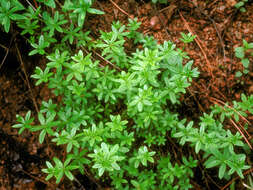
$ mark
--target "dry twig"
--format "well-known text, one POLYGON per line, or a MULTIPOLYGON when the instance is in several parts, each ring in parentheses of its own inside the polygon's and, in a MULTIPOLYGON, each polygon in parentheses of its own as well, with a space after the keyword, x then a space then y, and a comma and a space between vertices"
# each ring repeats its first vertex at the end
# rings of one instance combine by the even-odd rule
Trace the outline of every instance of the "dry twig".
POLYGON ((16 35, 17 34, 14 34, 11 39, 8 47, 6 47, 2 45, 0 46, 6 50, 6 51, 5 55, 0 65, 0 70, 3 65, 7 57, 11 46, 14 38, 16 35))
POLYGON ((54 185, 46 181, 35 176, 34 176, 28 172, 22 169, 21 170, 22 172, 27 175, 33 179, 42 183, 49 186, 50 187, 54 189, 57 189, 58 190, 58 188, 55 188, 54 185))
POLYGON ((222 101, 216 98, 212 97, 210 97, 213 101, 221 103, 222 105, 226 105, 227 107, 231 109, 235 112, 246 122, 250 125, 250 122, 236 110, 232 107, 228 105, 222 101))
POLYGON ((225 53, 225 46, 221 36, 220 32, 217 27, 216 22, 208 15, 197 6, 193 1, 188 1, 190 2, 204 15, 211 21, 214 27, 214 30, 215 28, 217 34, 222 48, 223 54, 223 63, 225 63, 226 56, 225 53))
POLYGON ((247 138, 241 130, 231 118, 230 121, 234 126, 240 133, 243 137, 246 142, 250 148, 251 150, 252 148, 252 147, 250 143, 247 138))
POLYGON ((170 39, 170 36, 168 31, 162 19, 161 18, 160 14, 158 14, 162 12, 159 11, 158 13, 156 6, 157 5, 153 5, 155 6, 156 15, 158 16, 159 20, 162 24, 167 36, 168 36, 168 39, 170 39))
MULTIPOLYGON (((228 186, 229 188, 229 184, 230 185, 235 181, 238 179, 240 179, 240 177, 238 176, 234 178, 223 187, 219 190, 225 190, 228 186)), ((249 169, 244 172, 243 171, 243 175, 245 175, 253 171, 253 167, 249 169)))
POLYGON ((198 36, 199 35, 197 35, 193 32, 189 26, 189 24, 187 22, 184 18, 180 11, 179 10, 179 14, 181 18, 184 22, 187 29, 192 35, 196 35, 196 38, 194 39, 199 47, 201 51, 204 56, 208 67, 211 75, 212 77, 213 78, 214 78, 213 74, 213 70, 211 65, 204 50, 203 49, 202 45, 200 44, 202 44, 198 36))
POLYGON ((127 12, 120 8, 114 1, 110 0, 109 0, 115 7, 119 9, 122 13, 126 15, 130 18, 133 19, 133 17, 127 13, 127 12))
MULTIPOLYGON (((102 56, 98 53, 96 51, 92 50, 92 52, 102 59, 102 60, 106 62, 113 67, 119 71, 122 71, 119 67, 107 60, 102 56)), ((84 51, 88 54, 90 53, 83 47, 81 47, 83 50, 84 51)), ((99 65, 102 66, 104 65, 99 65)))
POLYGON ((25 75, 25 78, 30 92, 32 97, 32 100, 34 104, 35 108, 37 112, 38 114, 39 112, 39 111, 37 103, 36 103, 34 95, 30 85, 28 77, 26 71, 24 63, 22 59, 22 57, 19 49, 17 43, 15 43, 16 48, 18 55, 19 60, 21 64, 22 69, 25 75))

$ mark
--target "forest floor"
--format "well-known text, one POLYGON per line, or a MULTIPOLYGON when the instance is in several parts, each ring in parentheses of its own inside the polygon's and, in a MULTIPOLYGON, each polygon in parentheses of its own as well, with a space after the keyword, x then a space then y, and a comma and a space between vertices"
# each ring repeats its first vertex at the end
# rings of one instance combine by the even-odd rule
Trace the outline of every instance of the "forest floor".
MULTIPOLYGON (((211 105, 220 102, 231 102, 235 100, 239 101, 242 93, 249 95, 253 93, 253 64, 249 66, 250 73, 239 78, 235 77, 235 73, 243 69, 242 63, 235 57, 234 48, 242 45, 243 38, 249 42, 253 42, 253 4, 250 0, 246 5, 246 12, 242 13, 234 7, 236 0, 215 0, 211 1, 201 0, 170 0, 169 5, 153 4, 148 1, 122 0, 102 0, 94 2, 94 7, 105 12, 102 16, 88 15, 85 25, 91 32, 93 38, 98 38, 99 30, 110 31, 112 21, 119 21, 126 25, 129 18, 136 17, 142 24, 140 30, 143 34, 153 35, 159 44, 168 39, 175 43, 177 47, 185 50, 194 62, 194 66, 200 71, 200 75, 187 90, 186 94, 181 98, 182 105, 179 111, 184 116, 194 120, 204 112, 208 112, 211 105), (194 42, 185 46, 180 40, 182 32, 186 33, 190 32, 197 36, 194 42)), ((97 181, 90 176, 83 176, 76 174, 77 181, 70 182, 65 180, 57 186, 44 180, 45 176, 41 171, 47 159, 61 153, 61 149, 48 141, 42 145, 38 143, 38 133, 25 132, 19 135, 17 130, 10 127, 16 123, 16 114, 24 115, 29 109, 36 113, 36 105, 40 105, 42 100, 48 100, 52 95, 45 85, 36 87, 30 76, 34 70, 35 66, 40 66, 46 63, 46 59, 39 57, 28 57, 29 45, 23 37, 18 34, 6 34, 1 31, 0 38, 0 153, 0 190, 37 189, 45 190, 52 189, 96 189, 97 181)), ((192 182, 195 189, 222 189, 229 181, 218 180, 208 172, 200 178, 195 177, 192 182)), ((242 181, 238 180, 237 189, 244 189, 242 181)), ((248 128, 249 138, 253 136, 253 126, 248 128)), ((233 126, 228 123, 226 127, 235 132, 233 126)), ((253 123, 252 115, 248 120, 253 123)))

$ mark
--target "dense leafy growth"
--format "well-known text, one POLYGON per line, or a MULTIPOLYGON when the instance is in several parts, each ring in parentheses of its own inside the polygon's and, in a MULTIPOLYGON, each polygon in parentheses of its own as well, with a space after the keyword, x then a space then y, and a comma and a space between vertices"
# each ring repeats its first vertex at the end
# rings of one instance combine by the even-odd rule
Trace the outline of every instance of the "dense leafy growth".
MULTIPOLYGON (((216 105, 212 108, 210 113, 205 113, 199 118, 199 122, 188 121, 173 110, 180 104, 180 97, 199 74, 198 70, 192 67, 194 61, 183 60, 188 57, 170 41, 159 44, 152 37, 144 35, 137 31, 140 25, 137 19, 129 20, 129 25, 123 25, 119 22, 113 22, 110 32, 100 31, 100 38, 92 41, 88 31, 82 30, 87 14, 104 14, 92 7, 92 0, 65 0, 62 5, 57 5, 54 0, 47 1, 37 0, 42 3, 37 9, 25 8, 16 0, 1 1, 0 18, 6 32, 10 30, 10 21, 14 19, 22 30, 21 35, 28 35, 30 44, 34 48, 28 55, 40 54, 46 55, 48 62, 45 69, 37 67, 32 77, 37 80, 36 85, 46 83, 55 95, 61 97, 61 102, 55 102, 51 100, 42 103, 38 118, 39 124, 34 126, 30 110, 24 118, 17 114, 18 123, 12 127, 19 128, 19 134, 26 129, 33 131, 40 131, 39 142, 43 143, 47 136, 58 145, 66 145, 67 158, 62 161, 58 158, 53 158, 54 164, 47 160, 46 167, 42 171, 48 174, 47 179, 55 177, 58 184, 64 175, 71 180, 75 179, 72 170, 78 170, 84 175, 84 167, 88 167, 95 176, 111 180, 111 185, 118 189, 188 189, 192 187, 190 180, 198 163, 188 154, 176 160, 166 148, 170 142, 171 137, 181 145, 185 145, 193 147, 196 153, 203 153, 204 163, 206 168, 218 167, 218 178, 228 178, 235 172, 243 179, 242 171, 249 168, 245 163, 246 156, 242 148, 247 149, 247 146, 242 142, 240 133, 233 134, 223 128, 223 123, 228 119, 234 119, 237 123, 241 116, 247 117, 248 112, 253 114, 253 96, 242 95, 242 102, 234 102, 232 107, 227 105, 223 107, 216 105), (133 44, 134 48, 130 51, 125 50, 126 41, 133 44), (94 52, 107 61, 94 60, 94 52), (54 13, 48 11, 44 6, 55 8, 54 13), (71 50, 75 45, 77 49, 75 54, 71 50), (21 10, 26 10, 21 14, 15 14, 21 10)), ((185 43, 190 43, 196 37, 189 34, 182 33, 181 40, 185 43)), ((243 52, 249 46, 236 50, 236 55, 243 59, 243 52)))

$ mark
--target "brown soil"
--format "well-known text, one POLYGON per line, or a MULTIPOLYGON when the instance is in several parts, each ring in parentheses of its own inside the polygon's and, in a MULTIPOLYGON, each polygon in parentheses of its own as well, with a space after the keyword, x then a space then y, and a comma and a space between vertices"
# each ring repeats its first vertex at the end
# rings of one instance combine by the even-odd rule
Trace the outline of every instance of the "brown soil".
MULTIPOLYGON (((119 21, 125 25, 130 17, 137 17, 142 23, 140 30, 145 34, 152 35, 161 43, 165 40, 169 40, 175 43, 179 48, 183 48, 183 43, 178 39, 181 37, 180 32, 191 32, 198 36, 196 40, 184 48, 200 72, 200 77, 194 81, 182 99, 182 106, 180 112, 185 116, 195 120, 204 112, 208 112, 210 106, 219 100, 223 102, 231 102, 235 100, 240 100, 240 93, 253 94, 253 65, 250 66, 250 73, 242 77, 239 82, 235 76, 235 72, 242 69, 242 65, 234 54, 234 48, 242 45, 242 38, 253 43, 253 5, 251 0, 246 6, 247 12, 242 13, 233 7, 236 0, 229 0, 225 1, 217 0, 212 1, 196 0, 191 1, 185 0, 171 0, 168 7, 158 4, 154 5, 148 1, 138 0, 114 0, 114 4, 110 1, 98 1, 93 5, 98 9, 103 10, 106 14, 102 16, 89 15, 86 19, 85 27, 89 28, 94 38, 99 37, 99 30, 110 31, 112 21, 119 21)), ((57 155, 64 155, 61 149, 48 141, 42 145, 38 143, 38 133, 25 132, 19 135, 17 130, 10 127, 16 122, 16 114, 24 115, 28 110, 32 110, 34 116, 42 100, 46 100, 53 96, 46 86, 35 87, 35 82, 28 77, 33 73, 35 66, 43 66, 46 60, 40 57, 28 57, 29 46, 23 37, 13 32, 8 35, 1 31, 0 38, 0 152, 0 190, 19 189, 96 189, 98 182, 89 175, 82 176, 76 172, 77 181, 71 182, 65 180, 58 186, 52 181, 48 182, 44 181, 45 176, 40 170, 44 167, 45 161, 57 155), (17 55, 19 50, 22 58, 17 55)), ((194 189, 218 189, 223 187, 229 182, 219 180, 211 175, 216 170, 205 171, 201 174, 203 168, 196 168, 196 177, 191 180, 194 189)), ((242 181, 237 180, 237 188, 243 190, 242 181)), ((249 126, 248 133, 252 136, 253 128, 249 126)), ((249 117, 249 121, 253 123, 253 117, 249 117)), ((231 124, 231 130, 236 131, 231 124)))

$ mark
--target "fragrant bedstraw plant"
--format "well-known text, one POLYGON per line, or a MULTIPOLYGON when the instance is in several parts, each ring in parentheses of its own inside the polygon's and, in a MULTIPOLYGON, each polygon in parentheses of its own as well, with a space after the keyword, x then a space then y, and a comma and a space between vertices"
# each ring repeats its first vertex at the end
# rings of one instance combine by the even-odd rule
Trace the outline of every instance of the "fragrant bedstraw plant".
POLYGON ((199 129, 193 128, 193 122, 191 122, 186 125, 178 125, 178 127, 172 129, 172 136, 180 139, 180 144, 184 145, 186 142, 190 142, 191 145, 195 147, 195 152, 197 153, 201 150, 205 151, 204 157, 207 158, 204 164, 208 169, 215 166, 219 166, 219 172, 218 174, 219 178, 228 177, 235 172, 242 178, 243 178, 242 170, 250 168, 250 166, 245 165, 245 161, 246 157, 244 154, 237 154, 235 150, 235 146, 241 147, 245 147, 243 142, 240 140, 241 136, 238 131, 234 136, 229 130, 224 129, 222 124, 225 120, 225 118, 233 119, 237 122, 239 122, 241 116, 245 117, 249 116, 245 112, 253 113, 252 105, 253 101, 253 96, 247 97, 243 94, 241 95, 242 102, 238 102, 234 101, 232 107, 227 104, 223 107, 216 105, 211 108, 211 113, 209 114, 204 113, 204 115, 200 118, 199 129))
POLYGON ((239 2, 235 4, 235 7, 241 11, 242 12, 246 12, 246 10, 244 6, 246 5, 244 4, 248 2, 248 0, 239 0, 241 1, 237 1, 239 2))
MULTIPOLYGON (((101 32, 100 38, 93 41, 89 37, 89 31, 83 32, 82 27, 87 12, 101 14, 98 10, 91 8, 92 1, 88 0, 84 1, 66 0, 59 10, 55 10, 55 14, 45 11, 40 7, 35 10, 29 7, 22 15, 26 17, 16 23, 23 29, 23 34, 30 34, 29 41, 34 49, 29 53, 46 55, 48 62, 45 69, 37 67, 32 77, 37 80, 36 85, 46 82, 55 95, 61 97, 61 102, 43 101, 37 117, 39 124, 33 126, 34 120, 30 110, 24 117, 17 115, 18 124, 12 126, 19 129, 20 134, 26 129, 33 131, 39 131, 39 142, 44 143, 46 136, 58 145, 64 145, 68 156, 64 159, 54 157, 53 161, 46 161, 46 167, 42 171, 47 173, 47 181, 54 176, 58 184, 65 175, 70 181, 74 179, 73 171, 78 169, 80 173, 85 174, 85 168, 92 172, 97 177, 109 181, 115 189, 188 189, 192 187, 190 179, 194 174, 194 168, 198 165, 191 155, 186 155, 177 160, 167 151, 168 137, 173 137, 182 145, 187 144, 195 149, 196 153, 202 152, 206 168, 219 167, 218 176, 229 178, 234 172, 243 178, 242 171, 250 167, 245 164, 246 157, 242 148, 247 149, 238 133, 234 134, 222 127, 227 118, 239 121, 239 113, 245 117, 247 112, 253 113, 253 96, 242 95, 242 102, 234 102, 233 109, 229 106, 222 107, 218 106, 213 107, 211 113, 202 115, 199 123, 182 119, 173 110, 180 103, 179 99, 194 78, 198 77, 199 73, 196 68, 192 68, 193 61, 182 63, 186 55, 182 50, 176 48, 172 42, 165 42, 159 45, 152 37, 136 32, 140 25, 136 19, 130 20, 128 25, 123 25, 119 22, 113 22, 111 32, 101 32), (94 60, 93 54, 88 52, 99 52, 110 64, 105 65, 98 60, 94 60), (132 49, 128 54, 125 48, 126 41, 142 48, 132 49), (79 50, 74 54, 70 50, 71 44, 86 51, 79 50), (63 38, 58 43, 56 39, 56 35, 63 38), (54 53, 49 53, 47 47, 51 47, 54 53), (42 30, 38 25, 42 21, 42 30)), ((52 8, 57 8, 53 0, 47 1, 39 0, 43 4, 52 8)), ((186 40, 192 40, 190 34, 182 38, 186 40)), ((12 0, 11 7, 15 5, 12 0)))
POLYGON ((240 77, 243 75, 241 74, 245 74, 249 73, 249 66, 250 62, 248 56, 249 54, 249 56, 253 56, 253 43, 249 43, 245 40, 243 40, 243 45, 244 46, 235 48, 235 56, 240 59, 241 59, 241 60, 243 67, 243 73, 241 71, 237 71, 236 73, 236 77, 240 77))
MULTIPOLYGON (((28 36, 28 40, 34 49, 28 54, 30 55, 39 54, 43 55, 46 53, 46 49, 50 47, 55 49, 57 46, 59 50, 64 50, 78 40, 78 43, 74 43, 78 47, 80 47, 80 44, 89 44, 90 38, 88 37, 89 31, 83 32, 82 30, 87 13, 88 14, 103 14, 103 12, 94 8, 92 8, 93 0, 65 0, 60 2, 58 7, 55 0, 37 0, 39 6, 37 9, 33 7, 30 2, 28 7, 22 4, 17 0, 8 0, 0 2, 0 22, 2 25, 5 32, 9 32, 11 25, 12 21, 16 21, 16 23, 22 30, 21 35, 28 36), (58 44, 56 38, 60 38, 59 37, 63 40, 58 44), (54 9, 53 11, 49 11, 49 8, 54 9)), ((69 47, 68 51, 71 51, 69 47)))
POLYGON ((100 39, 94 42, 94 48, 101 53, 107 60, 115 63, 115 67, 102 66, 98 61, 91 61, 91 54, 84 54, 81 50, 76 54, 72 56, 66 51, 62 52, 58 49, 47 57, 49 61, 44 71, 37 67, 35 73, 32 77, 37 79, 37 85, 45 81, 56 95, 62 97, 62 101, 57 105, 51 100, 43 102, 38 117, 40 125, 36 126, 31 125, 33 119, 29 111, 24 118, 18 115, 19 124, 14 125, 21 132, 26 129, 33 131, 40 131, 39 139, 40 143, 44 142, 45 136, 50 136, 57 145, 66 145, 67 157, 65 161, 58 158, 53 159, 54 163, 46 162, 47 168, 42 170, 48 174, 46 180, 54 176, 58 184, 64 175, 73 180, 72 170, 78 169, 84 175, 84 167, 92 166, 91 170, 99 176, 111 179, 111 184, 117 189, 188 189, 192 187, 189 180, 193 175, 192 168, 197 167, 197 161, 190 157, 182 157, 182 164, 174 163, 171 159, 169 152, 160 151, 158 147, 164 147, 167 142, 168 135, 178 139, 181 145, 187 143, 195 149, 196 153, 204 151, 205 164, 207 168, 219 166, 219 178, 228 177, 235 172, 243 178, 242 171, 250 167, 245 164, 245 154, 237 152, 237 147, 245 147, 238 133, 234 134, 224 129, 222 124, 226 117, 230 118, 234 116, 238 122, 239 118, 238 113, 245 115, 246 110, 252 112, 253 96, 247 97, 243 94, 241 103, 234 102, 234 109, 224 108, 215 105, 210 114, 204 114, 197 125, 192 122, 186 123, 186 119, 180 120, 178 114, 172 112, 171 107, 180 103, 179 98, 181 93, 185 93, 193 78, 197 77, 199 73, 196 68, 192 69, 192 60, 183 65, 183 58, 180 52, 176 51, 174 43, 165 42, 159 46, 154 40, 152 47, 147 48, 151 38, 136 32, 139 26, 136 20, 131 20, 127 26, 122 25, 118 22, 112 24, 112 32, 101 32, 100 39), (125 54, 124 43, 127 38, 138 43, 143 43, 143 49, 138 49, 130 54, 125 54))
POLYGON ((20 14, 16 13, 24 9, 23 5, 17 1, 11 0, 13 1, 1 1, 0 4, 0 21, 1 23, 4 27, 5 32, 9 32, 12 19, 13 20, 19 20, 24 19, 24 16, 20 14))

